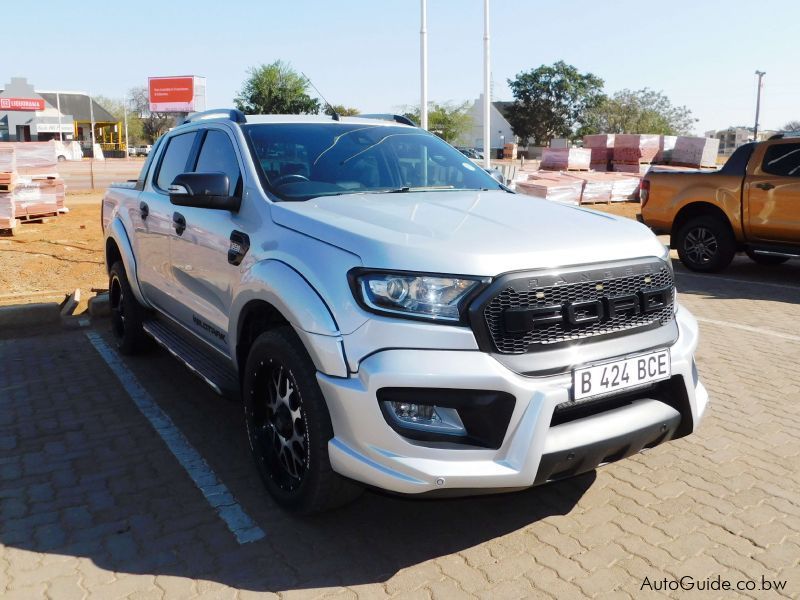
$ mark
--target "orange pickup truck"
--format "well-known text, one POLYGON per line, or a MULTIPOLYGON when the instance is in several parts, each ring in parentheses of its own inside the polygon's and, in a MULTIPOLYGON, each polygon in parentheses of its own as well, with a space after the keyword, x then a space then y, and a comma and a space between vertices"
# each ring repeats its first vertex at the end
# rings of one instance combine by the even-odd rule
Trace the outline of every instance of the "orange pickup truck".
POLYGON ((779 264, 794 257, 800 257, 800 137, 785 137, 780 134, 764 142, 747 144, 737 149, 720 170, 712 172, 650 172, 644 177, 640 192, 642 221, 658 233, 670 233, 672 247, 676 248, 683 264, 690 269, 703 272, 717 272, 727 267, 737 251, 745 251, 750 258, 760 264, 779 264))

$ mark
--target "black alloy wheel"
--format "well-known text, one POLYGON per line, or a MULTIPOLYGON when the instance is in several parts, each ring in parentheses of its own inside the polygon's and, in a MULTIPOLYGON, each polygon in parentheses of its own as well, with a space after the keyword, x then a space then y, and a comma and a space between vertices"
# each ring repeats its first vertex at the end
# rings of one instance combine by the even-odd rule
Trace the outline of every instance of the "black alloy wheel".
POLYGON ((288 511, 309 514, 331 509, 349 503, 364 490, 361 486, 333 471, 328 454, 328 443, 333 437, 333 429, 326 402, 316 378, 317 370, 301 341, 290 326, 281 326, 258 335, 249 351, 242 384, 242 391, 248 440, 260 476, 272 498, 288 511))
POLYGON ((145 311, 135 297, 131 288, 122 261, 117 261, 111 268, 109 272, 109 303, 110 307, 112 332, 116 341, 118 349, 124 354, 134 354, 146 348, 148 339, 142 327, 145 311))
POLYGON ((253 441, 267 462, 269 477, 277 487, 286 492, 293 492, 299 488, 308 469, 308 430, 300 393, 293 373, 283 364, 272 357, 261 363, 255 377, 256 389, 260 397, 253 402, 252 429, 253 441))
POLYGON ((713 216, 699 216, 689 220, 679 228, 676 236, 675 245, 682 263, 691 270, 701 272, 717 272, 722 270, 730 264, 736 252, 735 239, 729 225, 718 218, 713 216))

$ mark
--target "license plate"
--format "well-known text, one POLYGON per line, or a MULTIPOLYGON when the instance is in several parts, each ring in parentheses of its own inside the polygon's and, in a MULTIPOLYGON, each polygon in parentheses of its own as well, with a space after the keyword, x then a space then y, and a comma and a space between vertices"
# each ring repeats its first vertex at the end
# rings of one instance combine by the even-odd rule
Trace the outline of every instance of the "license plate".
POLYGON ((661 350, 655 352, 574 370, 573 375, 573 399, 576 401, 623 390, 666 379, 671 378, 671 367, 669 350, 661 350))

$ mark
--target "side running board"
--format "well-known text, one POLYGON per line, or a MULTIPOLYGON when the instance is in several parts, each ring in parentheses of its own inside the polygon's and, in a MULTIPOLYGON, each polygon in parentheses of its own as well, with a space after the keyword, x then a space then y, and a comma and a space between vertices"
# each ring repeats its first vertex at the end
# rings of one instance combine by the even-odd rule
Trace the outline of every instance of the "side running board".
POLYGON ((189 369, 203 380, 216 392, 220 395, 235 398, 239 398, 240 390, 238 379, 233 369, 225 363, 225 359, 218 355, 212 350, 205 351, 197 346, 202 342, 190 343, 180 334, 174 331, 173 328, 155 319, 144 321, 143 326, 144 331, 189 369))

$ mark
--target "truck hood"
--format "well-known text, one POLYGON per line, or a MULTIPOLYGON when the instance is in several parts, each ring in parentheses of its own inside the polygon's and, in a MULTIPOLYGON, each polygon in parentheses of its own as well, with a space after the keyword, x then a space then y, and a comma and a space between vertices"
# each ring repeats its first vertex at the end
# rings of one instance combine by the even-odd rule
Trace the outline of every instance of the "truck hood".
POLYGON ((510 271, 594 263, 663 254, 663 247, 648 228, 632 220, 578 207, 567 206, 529 196, 497 191, 430 191, 381 194, 358 194, 323 197, 302 202, 282 202, 271 205, 274 222, 358 255, 365 267, 484 276, 493 276, 510 271))

